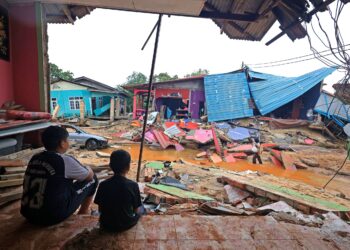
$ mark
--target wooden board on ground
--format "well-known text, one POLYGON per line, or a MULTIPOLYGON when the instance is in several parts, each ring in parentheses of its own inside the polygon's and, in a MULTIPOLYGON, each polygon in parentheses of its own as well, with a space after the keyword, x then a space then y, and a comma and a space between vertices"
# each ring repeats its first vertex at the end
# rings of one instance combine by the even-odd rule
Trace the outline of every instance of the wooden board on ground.
POLYGON ((281 156, 283 165, 286 170, 290 170, 293 171, 297 170, 295 165, 294 163, 295 159, 286 152, 282 151, 281 156))
MULTIPOLYGON (((254 178, 250 177, 234 175, 224 176, 223 175, 222 180, 232 186, 254 193, 259 196, 268 198, 275 201, 279 201, 281 200, 286 202, 293 207, 307 214, 309 213, 322 212, 350 212, 350 202, 344 199, 338 197, 330 198, 334 195, 328 194, 329 199, 325 199, 317 197, 304 193, 304 190, 300 189, 297 190, 283 186, 278 185, 278 183, 270 182, 262 180, 263 178, 254 175, 254 178), (342 205, 341 203, 337 201, 341 201, 342 205)), ((296 186, 301 184, 295 184, 296 186)))
POLYGON ((279 168, 283 168, 282 169, 284 168, 280 160, 279 160, 273 155, 269 156, 271 157, 271 160, 274 165, 279 168))
POLYGON ((157 190, 153 188, 149 187, 146 186, 144 189, 144 193, 148 195, 149 195, 149 201, 153 202, 156 204, 162 203, 166 203, 171 205, 178 204, 182 204, 186 202, 186 200, 179 197, 174 196, 161 191, 157 190))
POLYGON ((198 201, 213 201, 214 199, 210 197, 202 195, 192 192, 180 189, 175 187, 163 185, 161 184, 148 184, 145 186, 164 192, 173 196, 179 197, 187 200, 198 201))

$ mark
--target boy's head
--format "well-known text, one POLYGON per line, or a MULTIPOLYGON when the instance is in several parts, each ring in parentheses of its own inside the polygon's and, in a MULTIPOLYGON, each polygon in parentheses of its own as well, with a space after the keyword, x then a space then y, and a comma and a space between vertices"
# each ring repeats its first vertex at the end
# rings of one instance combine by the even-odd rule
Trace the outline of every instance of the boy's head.
POLYGON ((42 142, 46 150, 51 151, 59 152, 60 153, 64 153, 68 150, 69 146, 68 139, 69 134, 66 129, 63 128, 58 126, 51 126, 47 128, 46 128, 42 134, 42 142))
POLYGON ((125 174, 129 171, 130 167, 131 158, 129 153, 127 151, 123 150, 117 150, 113 152, 110 157, 110 166, 114 173, 120 175, 125 174))

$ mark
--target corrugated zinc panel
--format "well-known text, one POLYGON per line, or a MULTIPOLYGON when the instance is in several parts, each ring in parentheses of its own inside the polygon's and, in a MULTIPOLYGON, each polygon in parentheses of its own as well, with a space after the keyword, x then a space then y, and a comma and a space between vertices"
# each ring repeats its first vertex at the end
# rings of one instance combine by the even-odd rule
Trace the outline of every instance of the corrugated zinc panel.
POLYGON ((262 115, 267 114, 284 105, 292 101, 302 95, 320 82, 326 77, 332 73, 336 69, 332 68, 322 68, 317 70, 303 75, 298 77, 282 77, 278 76, 274 77, 270 74, 267 80, 252 82, 249 83, 250 89, 256 105, 262 115))
POLYGON ((207 106, 208 119, 210 122, 227 120, 248 117, 253 115, 253 110, 249 106, 249 102, 250 96, 248 84, 245 73, 231 73, 227 74, 208 75, 204 79, 205 94, 207 106))
POLYGON ((341 101, 335 97, 329 95, 324 93, 321 93, 321 95, 318 100, 318 101, 315 106, 314 111, 318 112, 319 113, 328 117, 333 116, 339 119, 346 120, 344 121, 350 122, 350 105, 346 105, 341 101))

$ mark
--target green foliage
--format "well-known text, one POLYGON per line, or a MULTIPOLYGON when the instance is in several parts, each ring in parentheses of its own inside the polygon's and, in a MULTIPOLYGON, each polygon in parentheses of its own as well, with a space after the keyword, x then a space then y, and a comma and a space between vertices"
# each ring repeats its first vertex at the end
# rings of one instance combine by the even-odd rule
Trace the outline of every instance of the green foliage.
POLYGON ((60 68, 55 64, 51 63, 49 63, 50 69, 50 81, 52 82, 59 79, 68 80, 73 80, 74 78, 74 74, 70 71, 65 71, 60 68))
POLYGON ((199 68, 199 69, 195 71, 190 74, 185 75, 185 77, 189 77, 203 75, 207 75, 209 74, 209 70, 205 69, 203 69, 199 68))
POLYGON ((174 80, 178 79, 178 75, 170 76, 167 72, 164 72, 154 75, 153 81, 156 82, 161 82, 165 81, 174 80))
POLYGON ((127 77, 127 82, 126 80, 125 84, 143 84, 147 82, 147 78, 143 73, 134 71, 133 70, 132 74, 127 77))

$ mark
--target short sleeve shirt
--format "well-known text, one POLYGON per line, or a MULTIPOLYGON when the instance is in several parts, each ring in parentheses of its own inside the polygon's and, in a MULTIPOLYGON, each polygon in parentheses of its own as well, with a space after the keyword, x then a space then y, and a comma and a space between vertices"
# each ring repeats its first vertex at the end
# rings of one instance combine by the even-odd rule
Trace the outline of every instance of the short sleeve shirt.
POLYGON ((64 159, 65 174, 65 178, 70 179, 81 181, 85 180, 87 177, 90 171, 77 160, 73 157, 68 155, 62 154, 59 155, 64 159))
POLYGON ((136 224, 140 216, 134 211, 142 205, 140 193, 139 188, 137 183, 126 178, 125 177, 116 175, 109 179, 101 183, 98 189, 95 199, 95 203, 99 205, 99 209, 101 213, 100 218, 100 223, 103 228, 114 231, 119 231, 126 230, 136 224))

